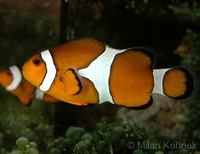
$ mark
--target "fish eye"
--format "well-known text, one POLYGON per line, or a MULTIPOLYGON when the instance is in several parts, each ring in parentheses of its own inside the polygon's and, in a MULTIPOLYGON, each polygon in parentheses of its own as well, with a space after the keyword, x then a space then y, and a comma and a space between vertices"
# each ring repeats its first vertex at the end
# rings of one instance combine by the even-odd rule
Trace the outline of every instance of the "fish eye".
POLYGON ((36 66, 39 66, 41 63, 42 62, 38 59, 34 59, 33 62, 36 66))

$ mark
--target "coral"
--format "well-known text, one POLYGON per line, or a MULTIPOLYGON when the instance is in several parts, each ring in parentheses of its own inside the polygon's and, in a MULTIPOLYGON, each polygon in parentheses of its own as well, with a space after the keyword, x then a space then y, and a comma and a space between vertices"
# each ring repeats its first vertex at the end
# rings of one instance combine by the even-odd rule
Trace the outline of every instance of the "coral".
POLYGON ((92 132, 88 132, 83 128, 78 127, 74 127, 72 126, 68 128, 65 134, 65 137, 60 137, 56 139, 51 143, 47 146, 47 148, 49 152, 56 151, 60 151, 60 153, 75 153, 79 154, 83 153, 118 153, 122 153, 126 151, 126 143, 129 141, 137 142, 139 141, 143 141, 148 138, 147 137, 147 136, 144 129, 136 126, 132 126, 127 124, 122 124, 122 120, 117 120, 111 123, 107 122, 106 118, 102 118, 102 119, 96 126, 96 130, 92 132))
MULTIPOLYGON (((47 154, 45 153, 52 154, 72 154, 70 153, 79 154, 100 154, 98 153, 105 154, 142 154, 147 153, 163 154, 167 152, 166 149, 161 149, 164 147, 157 147, 148 142, 148 138, 146 132, 144 128, 140 128, 136 125, 124 124, 121 119, 116 120, 112 122, 108 122, 108 119, 104 116, 96 126, 96 130, 90 132, 81 127, 77 127, 71 126, 67 129, 64 135, 54 139, 49 140, 48 144, 42 144, 46 140, 44 138, 36 141, 31 141, 26 137, 21 137, 16 140, 17 147, 8 154, 35 154, 42 153, 47 154), (144 143, 146 144, 144 147, 144 143), (43 146, 42 148, 40 144, 43 146)), ((191 151, 184 149, 173 149, 168 152, 172 152, 184 154, 189 154, 191 151)), ((6 150, 1 153, 6 153, 6 150)), ((45 136, 45 132, 41 131, 43 132, 45 136)))
POLYGON ((34 142, 30 142, 28 138, 24 137, 20 137, 20 138, 16 140, 16 144, 18 147, 18 148, 10 153, 11 154, 24 154, 22 153, 31 154, 39 154, 38 150, 37 149, 37 144, 34 142))

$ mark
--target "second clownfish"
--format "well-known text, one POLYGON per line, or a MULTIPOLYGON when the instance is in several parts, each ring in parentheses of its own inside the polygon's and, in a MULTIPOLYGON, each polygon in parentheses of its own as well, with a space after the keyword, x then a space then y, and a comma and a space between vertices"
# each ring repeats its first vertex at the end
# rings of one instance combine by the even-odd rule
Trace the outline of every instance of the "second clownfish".
POLYGON ((91 38, 82 38, 48 50, 46 50, 30 58, 23 66, 23 74, 26 79, 35 86, 46 93, 60 100, 76 105, 80 105, 95 104, 107 102, 135 109, 144 109, 148 107, 152 104, 152 93, 157 93, 176 99, 183 99, 189 97, 193 92, 194 86, 193 77, 187 69, 181 67, 162 69, 152 69, 154 58, 152 52, 145 48, 141 47, 136 47, 122 50, 114 49, 99 41, 91 38))
POLYGON ((55 97, 50 96, 47 94, 45 94, 41 91, 26 80, 24 78, 21 73, 21 70, 16 65, 12 65, 14 66, 11 66, 7 69, 0 71, 0 84, 7 90, 13 94, 18 97, 22 104, 26 105, 30 105, 32 99, 41 99, 48 102, 57 102, 60 100, 53 98, 55 97))

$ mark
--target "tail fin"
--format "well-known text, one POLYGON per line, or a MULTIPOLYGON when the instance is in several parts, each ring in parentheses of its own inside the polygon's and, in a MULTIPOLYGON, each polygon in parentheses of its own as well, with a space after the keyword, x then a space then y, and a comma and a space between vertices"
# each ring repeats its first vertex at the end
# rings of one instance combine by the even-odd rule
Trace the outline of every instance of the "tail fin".
POLYGON ((168 96, 168 97, 179 100, 180 99, 184 99, 191 96, 193 94, 194 88, 194 79, 190 72, 186 69, 183 67, 175 67, 177 68, 165 69, 156 69, 153 71, 154 77, 154 86, 153 93, 157 93, 168 96))

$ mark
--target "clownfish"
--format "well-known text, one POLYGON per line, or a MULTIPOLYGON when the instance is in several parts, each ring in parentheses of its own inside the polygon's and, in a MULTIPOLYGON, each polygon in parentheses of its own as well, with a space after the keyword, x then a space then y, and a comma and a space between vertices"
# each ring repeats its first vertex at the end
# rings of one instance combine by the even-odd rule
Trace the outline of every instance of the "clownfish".
POLYGON ((156 93, 176 99, 183 99, 189 97, 193 92, 194 86, 193 77, 187 69, 181 67, 162 69, 153 69, 154 54, 148 49, 141 47, 136 47, 120 50, 112 48, 105 44, 93 38, 81 38, 48 50, 46 50, 34 56, 25 62, 22 72, 25 78, 31 83, 42 91, 62 101, 76 105, 100 104, 106 102, 108 102, 133 109, 144 109, 150 106, 153 102, 152 93, 156 93))
POLYGON ((18 97, 18 98, 22 104, 26 105, 30 105, 32 99, 40 99, 45 101, 55 103, 53 102, 58 102, 59 100, 54 98, 51 96, 47 94, 45 94, 41 91, 26 80, 24 78, 22 75, 20 68, 15 65, 11 66, 7 69, 0 71, 0 84, 8 91, 18 97))

